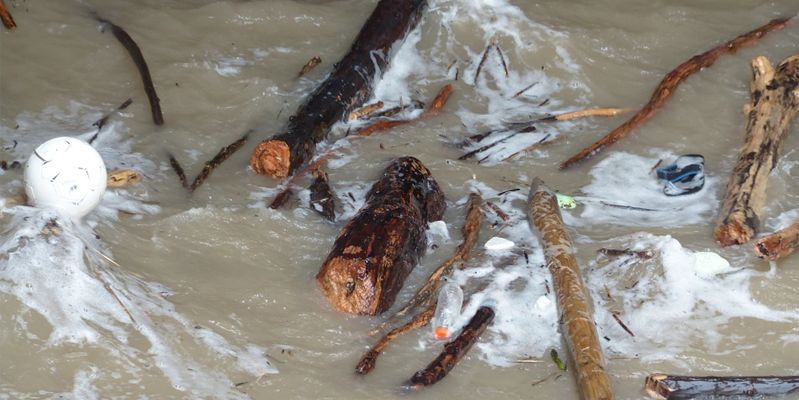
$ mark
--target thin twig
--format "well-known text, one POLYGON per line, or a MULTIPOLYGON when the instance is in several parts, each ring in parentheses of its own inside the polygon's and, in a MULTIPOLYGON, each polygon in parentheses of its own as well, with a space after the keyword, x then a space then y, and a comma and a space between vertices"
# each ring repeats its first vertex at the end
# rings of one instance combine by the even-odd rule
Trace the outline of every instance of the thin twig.
POLYGON ((172 153, 168 153, 169 162, 171 166, 177 175, 181 183, 184 188, 188 188, 188 182, 184 171, 182 167, 172 153))
POLYGON ((493 44, 488 44, 490 45, 487 45, 483 53, 480 61, 476 70, 474 78, 473 77, 474 84, 476 84, 483 67, 483 66, 486 61, 489 52, 493 44))
POLYGON ((505 58, 503 53, 501 49, 498 44, 494 43, 494 47, 498 54, 504 71, 505 77, 509 77, 509 73, 505 58))
POLYGON ((247 132, 246 134, 232 143, 220 149, 218 153, 210 160, 206 162, 201 172, 197 176, 189 187, 190 192, 194 192, 208 177, 218 166, 226 160, 246 143, 252 130, 247 132))
POLYGON ((525 92, 530 89, 537 84, 539 83, 537 82, 533 82, 533 83, 514 94, 511 98, 516 98, 523 94, 525 92))
POLYGON ((297 76, 297 78, 299 78, 310 72, 312 70, 322 62, 321 58, 318 56, 314 56, 302 67, 297 76))
POLYGON ((614 319, 630 336, 635 337, 635 335, 620 318, 618 314, 617 313, 613 313, 611 314, 614 319))

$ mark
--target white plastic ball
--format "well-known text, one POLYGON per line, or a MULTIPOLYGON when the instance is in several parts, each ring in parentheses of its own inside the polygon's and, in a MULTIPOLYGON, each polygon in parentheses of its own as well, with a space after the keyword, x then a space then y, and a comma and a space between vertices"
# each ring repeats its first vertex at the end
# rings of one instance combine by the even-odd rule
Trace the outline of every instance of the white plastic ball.
POLYGON ((54 209, 75 219, 79 219, 88 214, 99 204, 107 185, 107 172, 102 158, 92 146, 82 140, 71 137, 59 137, 47 141, 36 148, 26 163, 24 176, 25 186, 29 204, 35 207, 54 209))

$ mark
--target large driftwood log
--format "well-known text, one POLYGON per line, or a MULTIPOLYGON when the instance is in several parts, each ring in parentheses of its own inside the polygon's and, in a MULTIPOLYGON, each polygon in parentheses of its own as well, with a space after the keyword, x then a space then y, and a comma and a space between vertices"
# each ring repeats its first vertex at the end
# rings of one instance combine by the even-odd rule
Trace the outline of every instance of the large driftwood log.
POLYGON ((655 89, 648 103, 627 121, 591 145, 585 148, 567 160, 560 164, 560 168, 564 169, 598 153, 605 148, 630 134, 632 130, 646 122, 659 111, 681 83, 693 74, 713 64, 720 56, 734 52, 743 47, 751 45, 770 32, 784 28, 791 18, 779 18, 772 21, 754 30, 741 35, 706 52, 695 56, 680 65, 665 76, 655 89))
POLYGON ((290 119, 286 131, 258 144, 251 157, 250 164, 255 172, 277 178, 286 177, 313 155, 316 145, 326 137, 332 125, 348 116, 351 111, 361 106, 371 93, 373 80, 386 70, 395 44, 403 39, 407 32, 415 27, 426 4, 426 0, 381 0, 362 28, 349 51, 336 65, 334 70, 290 119))
POLYGON ((758 240, 755 246, 755 252, 759 257, 773 261, 789 255, 794 252, 799 243, 799 219, 786 228, 758 240))
POLYGON ((436 359, 431 362, 426 368, 415 373, 409 381, 408 388, 417 390, 425 386, 432 385, 444 378, 467 353, 494 318, 495 314, 493 309, 482 305, 461 332, 455 339, 445 345, 443 350, 436 359))
POLYGON ((445 208, 444 195, 428 169, 417 159, 412 157, 403 157, 392 162, 367 195, 365 204, 339 234, 330 253, 316 277, 323 292, 335 309, 348 313, 374 315, 384 311, 391 306, 405 279, 426 249, 425 231, 428 223, 441 218, 445 208))
POLYGON ((645 381, 645 389, 651 398, 666 400, 688 399, 712 397, 747 397, 782 396, 799 393, 799 376, 772 376, 750 377, 707 377, 673 376, 662 374, 650 374, 645 381))
POLYGON ((799 111, 799 54, 786 59, 778 65, 776 71, 766 57, 757 57, 751 62, 754 75, 751 87, 751 102, 744 107, 748 117, 744 144, 739 153, 738 161, 728 181, 717 224, 714 231, 715 239, 723 246, 746 243, 757 232, 760 220, 760 214, 764 205, 766 188, 769 174, 776 164, 781 150, 783 137, 793 119, 799 111))
POLYGON ((547 264, 552 275, 560 318, 561 330, 573 361, 575 375, 583 399, 609 400, 614 397, 605 366, 605 361, 592 316, 590 298, 584 284, 574 255, 575 251, 571 240, 564 227, 555 194, 537 178, 532 183, 528 200, 527 213, 529 221, 537 228, 542 243, 547 264))

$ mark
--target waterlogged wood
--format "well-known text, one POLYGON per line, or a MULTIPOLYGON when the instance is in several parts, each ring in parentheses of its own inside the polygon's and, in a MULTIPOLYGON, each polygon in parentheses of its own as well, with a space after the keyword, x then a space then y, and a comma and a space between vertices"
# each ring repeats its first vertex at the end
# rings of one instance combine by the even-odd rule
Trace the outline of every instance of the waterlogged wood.
POLYGON ((175 172, 180 182, 182 187, 187 188, 189 187, 188 181, 184 170, 172 153, 168 153, 168 157, 170 165, 175 172))
POLYGON ((374 133, 383 130, 410 123, 428 118, 438 114, 443 107, 447 102, 453 91, 453 88, 451 84, 447 84, 441 89, 425 111, 416 118, 405 120, 389 120, 376 122, 363 128, 357 132, 357 136, 369 136, 374 133))
POLYGON ((418 390, 425 386, 432 385, 444 378, 466 354, 493 320, 495 314, 492 308, 485 306, 481 306, 469 322, 455 339, 445 345, 443 350, 437 358, 429 364, 426 368, 415 373, 410 380, 407 386, 409 389, 418 390))
POLYGON ((327 173, 320 167, 313 172, 314 180, 309 189, 310 191, 310 208, 317 212, 329 221, 335 221, 335 204, 333 192, 330 187, 327 173))
POLYGON ((362 28, 349 51, 336 65, 334 70, 290 119, 286 131, 258 144, 251 157, 250 164, 255 172, 277 178, 285 178, 313 156, 316 144, 325 139, 332 125, 347 117, 352 110, 362 105, 371 94, 373 81, 387 69, 393 49, 417 23, 426 4, 425 0, 381 0, 362 28))
POLYGON ((322 62, 321 58, 318 56, 314 56, 305 64, 297 74, 297 78, 299 78, 303 76, 311 71, 322 62))
POLYGON ((665 400, 692 399, 700 397, 707 398, 746 397, 783 396, 794 394, 799 394, 799 376, 771 376, 749 377, 726 377, 708 376, 704 377, 676 376, 656 373, 648 376, 645 381, 645 389, 651 398, 665 400))
POLYGON ((604 357, 591 312, 591 301, 582 279, 579 267, 574 256, 575 249, 569 236, 565 229, 554 192, 547 188, 540 179, 536 178, 532 182, 528 200, 527 211, 528 218, 539 232, 549 270, 553 277, 553 281, 558 307, 560 328, 572 359, 573 369, 582 399, 593 400, 608 400, 614 397, 605 366, 604 357))
POLYGON ((560 164, 560 169, 564 169, 596 154, 608 146, 629 135, 633 130, 647 121, 655 115, 671 96, 679 85, 690 76, 699 71, 710 66, 722 55, 733 53, 739 49, 753 44, 765 35, 770 32, 784 28, 791 18, 778 18, 756 29, 741 35, 706 52, 693 57, 668 73, 658 85, 647 104, 627 121, 591 145, 585 148, 567 160, 560 164))
POLYGON ((758 240, 755 246, 755 253, 761 258, 773 261, 789 255, 794 252, 799 243, 799 219, 786 228, 758 240))
POLYGON ((247 133, 229 145, 222 147, 216 155, 210 160, 205 163, 203 168, 201 171, 189 186, 189 190, 193 192, 204 182, 217 167, 231 156, 245 144, 249 138, 251 131, 248 131, 247 133))
POLYGON ((776 71, 765 57, 757 57, 752 60, 753 78, 751 85, 751 101, 744 108, 747 118, 747 124, 744 144, 739 153, 739 157, 728 182, 714 233, 715 239, 723 246, 747 243, 759 229, 760 217, 765 201, 765 193, 769 174, 776 165, 782 146, 782 141, 792 121, 799 111, 799 54, 786 59, 778 65, 776 71))
POLYGON ((107 178, 107 188, 121 188, 129 186, 141 182, 142 178, 140 174, 134 170, 128 169, 122 169, 109 172, 107 178))
POLYGON ((137 68, 141 76, 146 95, 150 104, 153 121, 156 125, 163 125, 164 121, 160 106, 160 102, 154 86, 148 66, 138 45, 124 29, 107 20, 96 15, 98 21, 109 26, 113 34, 128 52, 137 68))
POLYGON ((3 0, 0 0, 0 19, 5 27, 10 30, 14 30, 17 26, 12 16, 8 10, 3 0))
POLYGON ((425 231, 428 223, 441 219, 445 208, 444 195, 431 173, 417 158, 403 157, 392 162, 367 194, 365 204, 339 234, 331 251, 316 277, 318 283, 331 305, 339 311, 356 314, 375 315, 384 311, 391 306, 405 279, 426 249, 425 231))
POLYGON ((403 334, 427 325, 431 320, 435 311, 435 304, 429 304, 427 308, 418 314, 407 323, 390 331, 377 342, 361 359, 356 366, 355 372, 360 375, 366 375, 375 368, 377 359, 383 351, 394 339, 403 334))

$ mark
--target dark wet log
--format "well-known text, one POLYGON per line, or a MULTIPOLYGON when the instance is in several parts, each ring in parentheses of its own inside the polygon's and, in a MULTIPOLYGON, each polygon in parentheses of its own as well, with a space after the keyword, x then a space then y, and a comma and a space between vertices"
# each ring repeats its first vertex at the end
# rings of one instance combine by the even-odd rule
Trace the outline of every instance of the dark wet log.
POLYGON ((560 168, 564 169, 598 153, 605 148, 630 134, 632 130, 646 122, 659 111, 681 83, 693 74, 712 65, 722 55, 733 53, 739 49, 753 44, 765 35, 770 32, 784 28, 791 18, 780 18, 771 21, 765 25, 739 36, 704 53, 695 56, 683 63, 666 75, 656 88, 647 104, 627 121, 591 145, 585 148, 567 160, 560 164, 560 168))
POLYGON ((310 208, 317 212, 325 218, 331 221, 335 221, 335 205, 334 196, 329 184, 327 173, 323 169, 319 168, 313 172, 314 180, 309 189, 310 191, 310 208))
POLYGON ((192 193, 200 186, 217 167, 231 156, 244 145, 247 141, 251 132, 249 130, 245 135, 232 143, 220 149, 220 151, 210 160, 205 163, 203 168, 188 188, 192 193))
POLYGON ((605 360, 592 317, 590 297, 583 281, 579 267, 574 256, 575 250, 572 242, 564 226, 555 194, 536 177, 532 182, 528 200, 527 211, 528 218, 538 231, 549 270, 552 275, 559 313, 560 330, 563 336, 572 359, 573 369, 582 399, 610 400, 614 397, 605 366, 605 360))
POLYGON ((755 253, 761 258, 773 261, 789 255, 794 252, 799 243, 799 219, 786 228, 758 240, 755 246, 755 253))
POLYGON ((747 122, 744 144, 739 153, 739 157, 728 182, 714 233, 715 239, 723 246, 746 243, 755 235, 759 227, 760 217, 765 201, 765 194, 769 174, 776 165, 782 146, 782 140, 792 121, 799 111, 799 54, 786 59, 778 65, 776 71, 765 57, 757 57, 752 60, 753 78, 751 85, 751 102, 745 106, 747 122))
POLYGON ((799 394, 799 376, 771 376, 749 377, 723 377, 709 376, 705 377, 677 376, 655 373, 648 376, 645 381, 645 389, 651 398, 656 399, 670 400, 702 398, 710 397, 714 398, 721 397, 745 397, 784 396, 792 394, 799 394))
POLYGON ((332 125, 347 117, 352 110, 362 105, 371 94, 373 82, 388 66, 393 50, 418 21, 426 4, 425 0, 381 0, 362 28, 349 51, 336 65, 334 70, 290 119, 286 131, 258 144, 249 163, 255 172, 277 178, 286 177, 312 157, 316 144, 325 139, 332 125))
POLYGON ((405 279, 427 248, 425 232, 428 223, 441 219, 445 208, 444 195, 430 172, 417 158, 403 157, 392 162, 367 194, 365 204, 339 234, 330 253, 316 277, 323 292, 335 309, 346 313, 373 315, 383 312, 391 306, 405 279))
POLYGON ((144 89, 150 104, 153 121, 156 125, 163 125, 164 121, 160 106, 160 102, 153 84, 149 69, 141 51, 138 45, 124 29, 107 20, 96 15, 98 21, 109 26, 113 34, 128 52, 137 68, 142 78, 144 89))
POLYGON ((356 373, 360 375, 366 375, 375 368, 377 359, 383 351, 394 339, 403 334, 427 325, 431 320, 435 311, 435 304, 431 304, 424 310, 418 314, 409 322, 399 327, 392 330, 379 340, 360 360, 356 367, 356 373))
POLYGON ((10 30, 14 30, 17 26, 12 16, 8 10, 3 0, 0 0, 0 19, 5 27, 10 30))
POLYGON ((408 388, 417 390, 425 386, 432 385, 444 378, 466 354, 492 321, 495 314, 492 308, 485 306, 481 306, 469 322, 455 339, 445 345, 441 354, 424 369, 416 372, 409 381, 408 388))

